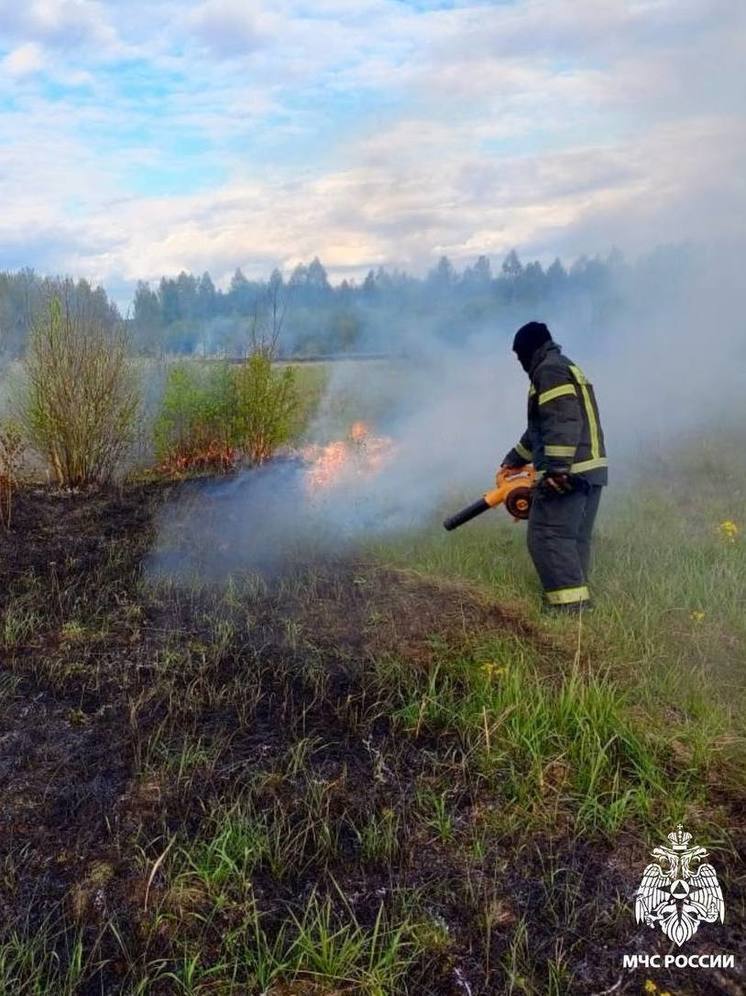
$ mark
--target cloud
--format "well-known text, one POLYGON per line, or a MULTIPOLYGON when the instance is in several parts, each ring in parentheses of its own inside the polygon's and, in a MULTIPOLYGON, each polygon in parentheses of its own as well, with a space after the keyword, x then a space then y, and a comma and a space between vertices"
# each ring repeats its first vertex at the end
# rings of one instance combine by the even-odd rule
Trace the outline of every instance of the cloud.
POLYGON ((319 254, 335 276, 357 274, 385 262, 424 269, 444 251, 460 262, 481 253, 499 255, 514 245, 541 257, 607 250, 614 243, 632 251, 657 241, 733 239, 745 197, 740 162, 746 147, 741 101, 746 43, 746 7, 721 0, 636 0, 521 0, 515 3, 404 4, 393 0, 244 0, 118 4, 111 0, 36 0, 23 6, 0 2, 0 32, 12 45, 3 55, 0 78, 0 182, 5 210, 0 232, 9 265, 37 265, 120 282, 188 268, 225 276, 239 264, 255 272, 319 254))
MULTIPOLYGON (((499 167, 457 147, 426 171, 412 169, 406 129, 389 136, 390 160, 291 180, 280 187, 271 181, 236 180, 217 191, 207 190, 196 195, 107 201, 106 208, 74 221, 58 210, 47 223, 29 200, 12 209, 5 224, 10 235, 22 218, 35 217, 35 231, 48 226, 46 261, 54 245, 75 270, 102 280, 156 279, 164 272, 210 269, 216 278, 225 280, 238 264, 251 273, 266 274, 275 263, 288 268, 319 253, 334 277, 362 276, 369 267, 389 262, 420 270, 432 266, 442 252, 462 264, 483 253, 499 257, 515 244, 544 258, 561 249, 569 253, 605 251, 614 243, 635 251, 660 241, 678 241, 695 231, 736 232, 738 222, 731 205, 744 194, 734 151, 730 181, 718 176, 719 199, 712 197, 712 173, 722 160, 720 151, 729 138, 727 121, 702 121, 698 128, 661 129, 639 146, 583 147, 556 154, 504 158, 499 167)), ((436 148, 441 138, 432 131, 428 139, 436 148)))
POLYGON ((104 5, 94 0, 32 0, 23 4, 8 2, 0 3, 0 33, 6 37, 15 37, 57 48, 68 49, 88 45, 107 45, 113 41, 113 32, 109 25, 104 5))
POLYGON ((32 41, 19 46, 11 51, 0 63, 0 71, 12 77, 20 77, 35 73, 43 67, 44 63, 43 53, 41 47, 32 41))
POLYGON ((240 0, 206 0, 193 11, 189 18, 189 22, 197 38, 219 57, 228 57, 248 54, 264 44, 267 18, 263 17, 260 5, 240 0))

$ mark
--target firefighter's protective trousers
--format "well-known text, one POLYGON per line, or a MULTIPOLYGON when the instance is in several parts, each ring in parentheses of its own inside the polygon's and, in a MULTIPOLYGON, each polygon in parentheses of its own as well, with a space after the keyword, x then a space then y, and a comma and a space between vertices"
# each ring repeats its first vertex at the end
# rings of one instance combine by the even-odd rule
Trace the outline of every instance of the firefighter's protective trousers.
POLYGON ((587 602, 590 598, 588 586, 591 554, 591 537, 603 486, 591 484, 579 476, 574 478, 574 491, 558 494, 548 487, 539 485, 534 494, 528 524, 528 548, 542 585, 546 602, 551 605, 575 605, 587 602))
POLYGON ((529 520, 528 535, 529 550, 541 580, 546 601, 552 605, 577 605, 589 600, 588 577, 591 535, 603 485, 607 484, 608 468, 604 438, 593 386, 580 368, 564 355, 556 343, 550 342, 539 347, 531 361, 527 429, 517 444, 504 458, 503 465, 516 468, 531 460, 541 476, 568 475, 572 485, 571 492, 558 494, 545 482, 540 482, 535 491, 529 520))

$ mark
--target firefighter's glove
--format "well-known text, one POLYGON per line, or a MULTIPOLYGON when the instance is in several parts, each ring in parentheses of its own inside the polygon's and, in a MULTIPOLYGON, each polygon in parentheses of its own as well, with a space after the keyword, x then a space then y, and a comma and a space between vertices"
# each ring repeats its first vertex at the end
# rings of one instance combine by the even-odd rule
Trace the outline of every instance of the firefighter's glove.
POLYGON ((544 477, 542 482, 546 490, 559 494, 568 493, 572 492, 573 488, 573 483, 568 473, 554 473, 547 473, 544 477))

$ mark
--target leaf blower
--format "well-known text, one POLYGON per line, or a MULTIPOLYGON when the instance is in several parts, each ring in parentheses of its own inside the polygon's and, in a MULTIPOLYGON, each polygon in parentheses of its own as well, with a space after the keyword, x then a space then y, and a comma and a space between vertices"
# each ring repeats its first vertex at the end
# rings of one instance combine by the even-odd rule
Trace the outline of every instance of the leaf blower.
POLYGON ((460 526, 493 507, 504 504, 509 514, 516 520, 526 520, 529 516, 533 488, 538 477, 532 463, 516 468, 501 468, 496 475, 496 488, 486 493, 482 498, 445 520, 443 524, 445 529, 450 531, 460 526))

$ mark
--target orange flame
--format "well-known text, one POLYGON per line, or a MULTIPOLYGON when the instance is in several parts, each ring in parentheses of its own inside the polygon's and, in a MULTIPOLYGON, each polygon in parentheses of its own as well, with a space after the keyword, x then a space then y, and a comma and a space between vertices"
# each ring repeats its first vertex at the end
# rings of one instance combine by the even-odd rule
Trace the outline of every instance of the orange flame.
POLYGON ((364 442, 371 434, 370 430, 366 423, 362 421, 356 421, 351 426, 348 435, 353 442, 364 442))
POLYGON ((348 479, 373 477, 391 456, 393 449, 393 442, 390 438, 373 435, 368 425, 361 421, 356 421, 351 426, 345 438, 325 445, 309 445, 302 450, 302 455, 308 464, 306 472, 306 487, 312 494, 335 486, 348 479))

